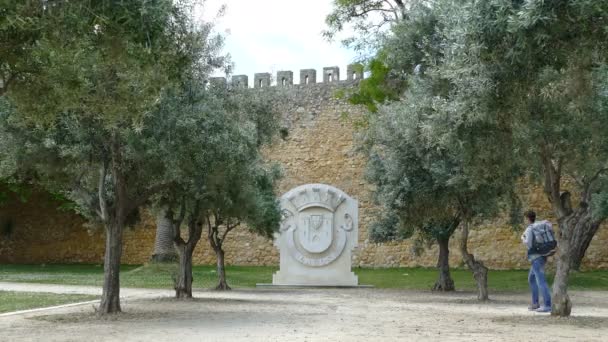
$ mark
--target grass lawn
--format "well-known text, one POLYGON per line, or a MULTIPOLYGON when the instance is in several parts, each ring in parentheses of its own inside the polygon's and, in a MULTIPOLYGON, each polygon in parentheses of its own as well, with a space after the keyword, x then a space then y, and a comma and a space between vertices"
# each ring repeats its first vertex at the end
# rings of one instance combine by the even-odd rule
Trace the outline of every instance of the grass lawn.
MULTIPOLYGON (((103 274, 103 267, 99 265, 0 265, 0 281, 102 286, 103 274)), ((432 268, 386 268, 382 269, 354 268, 355 273, 359 276, 359 283, 373 285, 378 288, 396 288, 418 290, 426 290, 431 288, 437 276, 437 271, 432 268)), ((169 265, 154 265, 138 266, 126 265, 121 267, 121 286, 126 287, 159 288, 173 288, 172 274, 177 266, 169 265)), ((228 266, 227 271, 227 278, 229 285, 235 288, 254 287, 256 283, 272 283, 272 273, 276 271, 277 267, 266 267, 228 266)), ((504 271, 489 271, 489 286, 491 291, 528 291, 527 270, 508 270, 504 271)), ((608 290, 608 271, 590 271, 588 272, 572 272, 570 278, 570 290, 608 290)), ((215 286, 217 280, 214 266, 194 266, 194 288, 210 288, 215 286)), ((475 290, 475 284, 471 272, 465 269, 452 269, 452 274, 457 290, 475 290)), ((554 276, 548 273, 549 282, 554 276)))
POLYGON ((0 313, 10 312, 35 308, 47 307, 64 304, 91 300, 99 298, 97 296, 73 294, 36 293, 24 292, 0 291, 0 313))

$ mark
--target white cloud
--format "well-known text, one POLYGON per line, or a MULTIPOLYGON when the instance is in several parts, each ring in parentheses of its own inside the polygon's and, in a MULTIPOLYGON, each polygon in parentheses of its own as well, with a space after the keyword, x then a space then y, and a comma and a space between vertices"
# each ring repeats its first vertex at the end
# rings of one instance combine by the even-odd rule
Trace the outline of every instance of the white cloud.
MULTIPOLYGON (((291 0, 224 0, 227 6, 225 15, 217 21, 217 30, 227 31, 225 52, 230 53, 235 64, 234 74, 247 74, 251 80, 255 72, 274 72, 281 70, 293 70, 295 83, 299 81, 299 70, 313 68, 317 70, 317 80, 321 79, 322 67, 339 65, 344 79, 346 72, 346 65, 354 61, 355 53, 342 47, 339 42, 328 43, 320 34, 325 27, 325 17, 332 9, 332 0, 309 0, 305 1, 291 0)), ((207 3, 207 13, 203 16, 210 19, 218 10, 222 0, 212 0, 207 3)))

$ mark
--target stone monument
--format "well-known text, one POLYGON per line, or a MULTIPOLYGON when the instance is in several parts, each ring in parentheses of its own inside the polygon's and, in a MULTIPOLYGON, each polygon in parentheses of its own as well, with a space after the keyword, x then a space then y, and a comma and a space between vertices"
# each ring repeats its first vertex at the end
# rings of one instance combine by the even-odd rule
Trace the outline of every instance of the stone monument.
POLYGON ((282 218, 280 230, 275 239, 275 244, 278 248, 280 253, 280 269, 273 276, 273 285, 312 286, 358 286, 358 278, 351 270, 351 254, 358 242, 358 202, 337 188, 322 184, 308 184, 294 188, 282 196, 280 201, 282 218))

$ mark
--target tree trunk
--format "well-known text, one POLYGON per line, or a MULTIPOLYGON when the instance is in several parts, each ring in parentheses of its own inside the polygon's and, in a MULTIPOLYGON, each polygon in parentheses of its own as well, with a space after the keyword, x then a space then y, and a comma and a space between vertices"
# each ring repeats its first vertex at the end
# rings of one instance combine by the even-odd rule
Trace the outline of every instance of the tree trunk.
POLYGON ((449 266, 449 237, 447 238, 436 238, 439 246, 439 254, 437 267, 439 271, 439 277, 433 288, 433 291, 455 291, 454 282, 452 278, 451 278, 449 266))
POLYGON ((162 207, 157 214, 156 227, 156 235, 154 249, 151 259, 154 262, 172 262, 177 260, 177 255, 173 240, 173 224, 170 218, 167 217, 167 213, 168 209, 166 207, 162 207))
POLYGON ((571 248, 571 270, 580 271, 582 260, 585 255, 586 251, 590 244, 594 236, 598 230, 600 226, 600 222, 590 222, 580 227, 582 229, 573 232, 572 240, 570 248, 571 248))
POLYGON ((570 316, 572 303, 567 292, 569 277, 570 266, 571 262, 568 250, 570 246, 568 239, 561 239, 559 245, 558 250, 557 265, 552 294, 552 315, 561 316, 570 316))
POLYGON ((572 304, 567 291, 568 287, 570 267, 572 263, 571 256, 571 240, 573 233, 576 229, 577 224, 581 223, 581 211, 580 207, 577 211, 564 218, 559 220, 560 238, 558 242, 558 247, 556 271, 553 285, 552 296, 552 309, 551 314, 557 316, 570 316, 572 304))
POLYGON ((182 212, 179 219, 176 221, 171 221, 173 236, 173 240, 178 251, 179 257, 179 269, 177 277, 175 281, 176 298, 192 298, 192 285, 193 281, 192 266, 192 258, 193 252, 197 244, 201 237, 202 229, 202 222, 198 221, 199 209, 199 202, 196 203, 194 213, 191 214, 188 224, 188 230, 189 234, 187 242, 182 239, 180 227, 185 213, 185 206, 182 206, 182 212))
POLYGON ((462 228, 462 232, 460 244, 460 248, 463 260, 467 265, 469 269, 473 272, 474 279, 476 280, 478 292, 477 298, 481 301, 487 301, 489 298, 487 281, 488 277, 488 268, 480 261, 476 260, 474 256, 468 252, 468 240, 469 230, 468 223, 465 223, 462 228))
POLYGON ((189 243, 178 245, 179 257, 179 272, 175 284, 176 298, 192 298, 192 285, 193 281, 192 264, 192 258, 194 247, 189 243))
POLYGON ((225 258, 223 249, 219 246, 215 248, 214 247, 215 251, 217 260, 217 264, 218 284, 215 289, 218 290, 231 290, 226 281, 225 266, 225 258))
POLYGON ((125 223, 118 219, 106 225, 106 245, 104 259, 104 279, 102 297, 98 313, 102 315, 121 312, 120 301, 120 283, 119 276, 122 248, 122 235, 124 224, 125 223))
POLYGON ((563 159, 555 157, 547 144, 541 144, 541 159, 543 167, 544 181, 544 190, 553 208, 555 214, 558 218, 559 232, 556 274, 553 285, 551 314, 555 316, 570 316, 572 304, 567 292, 570 268, 573 264, 573 252, 577 253, 575 264, 580 262, 588 244, 583 241, 592 238, 591 232, 594 224, 601 224, 602 220, 597 221, 593 220, 589 203, 593 193, 594 183, 602 173, 606 171, 605 169, 598 170, 595 175, 582 184, 581 199, 576 209, 572 204, 571 193, 567 191, 561 191, 561 176, 563 159))

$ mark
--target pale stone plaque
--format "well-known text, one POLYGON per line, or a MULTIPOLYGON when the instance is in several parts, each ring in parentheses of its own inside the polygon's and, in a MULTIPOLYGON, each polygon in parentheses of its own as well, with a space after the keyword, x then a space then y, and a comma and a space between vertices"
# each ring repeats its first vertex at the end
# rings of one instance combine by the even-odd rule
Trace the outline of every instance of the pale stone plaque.
POLYGON ((357 246, 358 236, 358 202, 337 188, 322 184, 306 184, 293 189, 281 197, 281 206, 282 218, 280 232, 276 235, 274 244, 278 247, 280 254, 280 270, 273 275, 273 285, 348 286, 358 286, 358 278, 351 270, 351 258, 352 250, 357 246))

